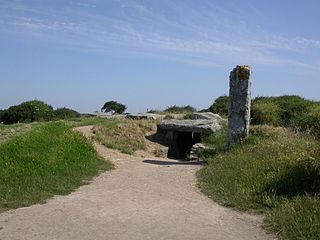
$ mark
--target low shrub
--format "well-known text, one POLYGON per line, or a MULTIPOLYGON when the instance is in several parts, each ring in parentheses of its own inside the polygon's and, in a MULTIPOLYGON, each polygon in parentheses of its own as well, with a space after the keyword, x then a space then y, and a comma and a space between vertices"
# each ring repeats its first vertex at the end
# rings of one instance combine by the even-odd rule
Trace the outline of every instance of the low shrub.
POLYGON ((300 118, 300 119, 299 125, 302 130, 310 131, 309 132, 318 138, 320 138, 320 105, 315 105, 308 113, 308 114, 303 117, 305 118, 300 118))
POLYGON ((279 106, 273 102, 271 101, 255 101, 252 103, 251 114, 251 123, 256 125, 261 124, 267 124, 275 126, 277 126, 281 125, 281 110, 279 106))
POLYGON ((80 117, 80 115, 77 111, 67 108, 63 107, 65 108, 59 108, 55 110, 54 111, 54 116, 59 119, 64 119, 75 118, 80 117))
POLYGON ((287 126, 291 127, 295 127, 299 125, 300 119, 305 117, 314 105, 314 102, 305 99, 299 96, 291 95, 293 96, 287 95, 283 96, 277 97, 273 99, 273 102, 278 105, 280 109, 281 119, 281 125, 287 127, 287 126))
POLYGON ((224 95, 219 97, 218 97, 211 106, 210 106, 208 110, 213 113, 218 114, 224 116, 228 116, 229 100, 229 96, 224 95))
POLYGON ((252 101, 251 116, 251 123, 257 125, 262 124, 266 124, 275 126, 279 126, 290 127, 296 130, 301 131, 308 131, 317 137, 320 137, 320 104, 317 102, 311 101, 298 96, 294 96, 285 95, 287 96, 273 97, 260 97, 256 98, 252 101))
POLYGON ((189 113, 196 112, 196 108, 193 107, 189 105, 183 106, 178 106, 174 105, 170 107, 168 107, 168 108, 164 110, 164 112, 169 113, 173 113, 177 114, 182 113, 189 113))
POLYGON ((147 113, 159 114, 163 114, 163 111, 156 109, 150 109, 152 110, 148 110, 147 113))

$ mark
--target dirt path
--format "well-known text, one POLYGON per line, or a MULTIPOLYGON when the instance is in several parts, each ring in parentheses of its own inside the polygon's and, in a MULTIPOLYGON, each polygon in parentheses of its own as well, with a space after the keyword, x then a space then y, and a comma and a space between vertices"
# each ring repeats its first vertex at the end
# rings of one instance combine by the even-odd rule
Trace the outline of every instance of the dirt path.
MULTIPOLYGON (((35 205, 28 208, 19 209, 0 214, 0 240, 8 239, 12 240, 19 239, 56 239, 60 240, 67 239, 108 239, 112 240, 123 239, 137 240, 148 239, 188 239, 192 240, 211 239, 223 240, 228 239, 257 239, 261 240, 274 238, 265 234, 261 228, 261 221, 260 217, 237 212, 220 206, 200 193, 196 185, 195 173, 201 166, 192 164, 181 164, 175 161, 147 156, 143 158, 124 155, 95 143, 96 150, 104 157, 113 161, 117 169, 101 174, 91 184, 83 186, 67 196, 56 196, 43 205, 35 205)), ((87 136, 91 136, 91 127, 87 126, 76 129, 87 136)))

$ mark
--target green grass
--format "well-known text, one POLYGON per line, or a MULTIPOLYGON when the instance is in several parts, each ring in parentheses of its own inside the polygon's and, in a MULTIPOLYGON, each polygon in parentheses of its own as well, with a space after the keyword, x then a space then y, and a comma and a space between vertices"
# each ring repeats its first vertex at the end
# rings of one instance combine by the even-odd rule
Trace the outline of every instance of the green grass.
POLYGON ((285 239, 297 239, 301 240, 304 239, 309 240, 314 239, 320 239, 320 210, 319 203, 320 205, 320 200, 319 196, 309 197, 311 196, 301 196, 291 199, 286 199, 277 205, 274 209, 267 212, 266 224, 269 229, 279 234, 285 239))
POLYGON ((309 135, 294 133, 287 129, 262 126, 252 127, 252 133, 243 146, 237 146, 227 151, 221 148, 225 143, 226 137, 221 134, 216 138, 212 136, 206 141, 209 146, 218 146, 217 154, 207 158, 207 166, 198 172, 198 183, 202 191, 221 204, 243 210, 261 212, 266 215, 265 223, 267 228, 278 234, 282 239, 320 239, 320 201, 319 197, 320 191, 320 143, 309 135))
POLYGON ((108 122, 113 120, 114 119, 108 120, 110 119, 106 119, 99 117, 81 117, 77 118, 74 118, 66 120, 60 120, 60 122, 62 122, 71 127, 85 126, 90 125, 99 125, 108 124, 108 122))
POLYGON ((30 131, 24 134, 16 136, 0 145, 0 211, 15 208, 27 206, 37 203, 42 203, 48 198, 54 195, 62 195, 67 194, 86 182, 101 171, 112 169, 112 164, 99 157, 90 143, 79 133, 74 132, 70 127, 61 122, 54 122, 52 123, 45 123, 35 127, 30 131))

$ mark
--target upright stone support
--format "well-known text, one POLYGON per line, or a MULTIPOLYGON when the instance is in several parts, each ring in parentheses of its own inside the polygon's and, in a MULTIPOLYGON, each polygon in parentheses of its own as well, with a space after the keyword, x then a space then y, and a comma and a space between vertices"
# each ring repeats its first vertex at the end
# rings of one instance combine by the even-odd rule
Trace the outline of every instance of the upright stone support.
POLYGON ((250 116, 251 100, 251 88, 252 82, 250 77, 251 71, 249 66, 237 66, 230 72, 230 89, 229 93, 230 101, 228 117, 228 146, 244 142, 243 139, 247 137, 249 133, 250 116))

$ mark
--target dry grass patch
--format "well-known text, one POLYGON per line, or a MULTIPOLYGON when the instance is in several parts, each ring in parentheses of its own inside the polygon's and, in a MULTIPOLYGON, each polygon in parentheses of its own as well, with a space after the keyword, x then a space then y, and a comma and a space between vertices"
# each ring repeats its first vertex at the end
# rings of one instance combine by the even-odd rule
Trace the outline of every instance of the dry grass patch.
POLYGON ((138 150, 147 150, 147 146, 145 136, 148 133, 155 131, 156 125, 154 121, 138 120, 129 120, 107 120, 102 124, 96 125, 93 129, 95 134, 94 139, 106 146, 106 147, 119 150, 120 152, 128 154, 132 154, 138 150))
POLYGON ((13 137, 27 132, 31 130, 32 126, 32 124, 16 124, 12 125, 0 125, 0 144, 4 142, 5 142, 13 137))

